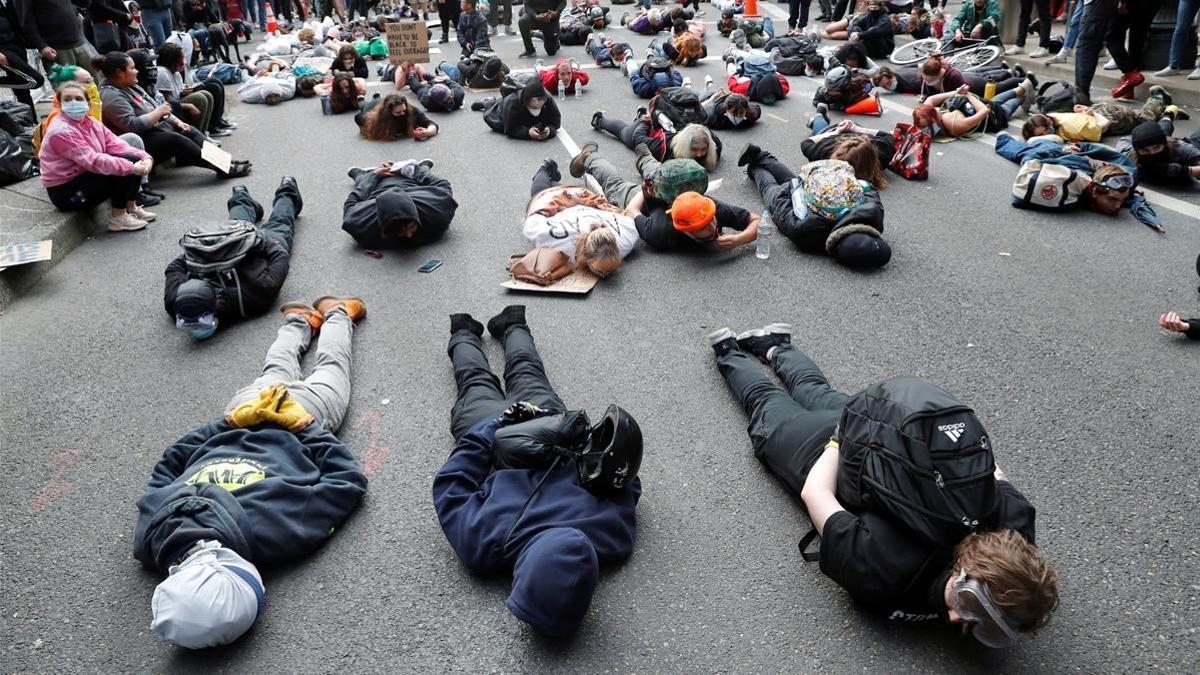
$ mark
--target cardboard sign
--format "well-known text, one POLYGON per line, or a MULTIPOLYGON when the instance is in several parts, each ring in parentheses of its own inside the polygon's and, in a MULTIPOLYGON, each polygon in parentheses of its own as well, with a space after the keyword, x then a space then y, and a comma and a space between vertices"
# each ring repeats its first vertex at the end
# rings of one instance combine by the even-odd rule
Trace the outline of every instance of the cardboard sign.
POLYGON ((0 272, 6 268, 50 259, 52 254, 52 240, 47 240, 33 242, 9 243, 0 245, 0 272))
POLYGON ((404 61, 411 61, 415 63, 430 63, 427 27, 424 21, 405 21, 386 23, 386 38, 388 49, 388 58, 390 63, 397 65, 404 61))
POLYGON ((601 278, 589 271, 577 269, 571 273, 547 286, 521 281, 511 278, 499 285, 510 290, 544 293, 581 295, 589 293, 597 284, 601 278))
POLYGON ((228 173, 232 164, 232 155, 214 144, 206 141, 202 146, 201 159, 211 164, 219 169, 224 173, 228 173))

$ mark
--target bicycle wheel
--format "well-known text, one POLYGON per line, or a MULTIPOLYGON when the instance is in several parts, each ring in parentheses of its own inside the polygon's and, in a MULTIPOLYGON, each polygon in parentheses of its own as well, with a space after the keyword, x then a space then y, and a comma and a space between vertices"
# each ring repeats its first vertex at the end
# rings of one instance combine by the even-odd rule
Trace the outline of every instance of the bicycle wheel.
POLYGON ((896 48, 889 57, 890 62, 899 65, 908 65, 917 63, 924 60, 941 48, 941 41, 936 38, 928 38, 909 42, 896 48))
POLYGON ((961 71, 970 71, 986 65, 990 63, 1000 56, 1002 48, 992 45, 983 45, 955 53, 947 58, 948 62, 961 71))

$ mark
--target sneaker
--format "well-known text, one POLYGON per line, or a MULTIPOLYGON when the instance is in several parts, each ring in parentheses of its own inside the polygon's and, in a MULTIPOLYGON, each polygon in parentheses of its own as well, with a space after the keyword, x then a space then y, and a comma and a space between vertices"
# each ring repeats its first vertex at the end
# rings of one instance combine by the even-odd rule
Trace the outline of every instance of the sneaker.
POLYGON ((704 85, 706 90, 710 89, 714 85, 714 80, 711 75, 706 75, 704 79, 704 85))
POLYGON ((210 129, 208 136, 212 138, 232 136, 233 130, 223 127, 212 126, 210 129))
POLYGON ((483 335, 484 326, 467 313, 456 313, 450 315, 450 333, 453 335, 461 331, 467 331, 479 337, 483 335))
POLYGON ((503 31, 505 35, 510 36, 515 35, 514 29, 509 25, 503 26, 503 31))
POLYGON ((1036 87, 1032 80, 1026 78, 1018 87, 1023 95, 1020 104, 1021 109, 1028 115, 1031 107, 1035 101, 1036 95, 1036 87))
POLYGON ((534 68, 536 72, 540 72, 545 69, 545 61, 540 58, 535 61, 534 68))
POLYGON ((487 330, 494 338, 502 340, 509 329, 514 326, 519 325, 523 325, 526 323, 525 314, 525 305, 509 305, 502 310, 499 314, 491 318, 487 324, 487 330))
POLYGON ((544 170, 548 177, 556 183, 562 180, 561 174, 556 160, 547 157, 541 164, 540 169, 544 170))
POLYGON ((1154 75, 1158 77, 1170 77, 1177 76, 1183 74, 1183 69, 1174 68, 1169 66, 1167 67, 1155 72, 1154 75))
POLYGON ((719 357, 723 356, 731 351, 738 349, 738 343, 736 339, 736 335, 726 326, 713 332, 708 335, 708 340, 715 354, 719 357))
POLYGON ((747 144, 747 145, 739 157, 737 163, 740 168, 757 162, 761 154, 761 149, 759 146, 752 144, 747 144))
POLYGON ((576 178, 581 178, 586 172, 586 162, 588 157, 599 150, 597 143, 588 141, 581 149, 579 153, 572 158, 569 167, 569 171, 572 176, 576 178))
POLYGON ((152 207, 162 202, 162 198, 148 193, 142 190, 137 196, 135 203, 140 207, 152 207))
POLYGON ((135 231, 143 229, 148 225, 147 221, 140 219, 127 212, 119 216, 114 216, 110 218, 107 224, 107 230, 110 232, 135 231))
POLYGON ((488 30, 488 35, 491 36, 496 36, 498 32, 497 26, 490 26, 488 30))
POLYGON ((315 338, 323 323, 324 319, 322 315, 311 306, 301 302, 290 302, 281 306, 280 310, 284 317, 289 319, 293 316, 297 316, 303 319, 309 326, 312 334, 315 338))
POLYGON ((229 129, 237 129, 239 125, 225 118, 221 118, 217 122, 219 126, 229 129))
POLYGON ((1064 47, 1056 54, 1046 61, 1051 64, 1062 64, 1067 62, 1072 55, 1073 49, 1064 47))
POLYGON ((681 86, 691 89, 693 85, 692 79, 688 76, 686 76, 682 79, 681 86))
POLYGON ((221 147, 221 142, 216 140, 211 134, 204 134, 204 140, 217 146, 217 147, 221 147))
POLYGON ((1104 65, 1103 68, 1105 70, 1116 70, 1118 67, 1117 63, 1115 59, 1110 58, 1104 65))
POLYGON ((600 132, 601 128, 600 124, 604 117, 605 111, 601 110, 597 110, 593 115, 591 121, 591 127, 600 132))
POLYGON ((1152 85, 1149 89, 1148 94, 1148 98, 1157 98, 1166 106, 1172 105, 1173 99, 1166 89, 1160 85, 1152 85))
POLYGON ((1043 58, 1051 54, 1048 49, 1040 46, 1027 54, 1031 58, 1043 58))
POLYGON ((641 119, 648 114, 648 110, 646 106, 640 106, 635 109, 633 119, 636 123, 636 121, 641 119))
POLYGON ((532 49, 529 49, 522 52, 518 55, 518 58, 530 58, 536 56, 536 51, 532 49))
POLYGON ((630 17, 630 12, 624 12, 620 18, 619 24, 623 27, 628 24, 630 17))
POLYGON ((417 165, 426 168, 426 170, 432 170, 434 165, 434 161, 430 158, 423 158, 417 162, 417 165))
POLYGON ((157 219, 157 214, 144 209, 140 206, 136 205, 132 208, 128 209, 128 213, 132 214, 136 218, 148 223, 153 222, 157 219))
POLYGON ((1025 77, 1033 86, 1036 90, 1040 86, 1039 81, 1036 75, 1032 73, 1026 73, 1025 77))
POLYGON ((1198 65, 1187 77, 1186 79, 1191 80, 1200 80, 1200 65, 1198 65))
POLYGON ((1015 77, 1023 78, 1027 76, 1027 72, 1025 68, 1019 64, 1011 66, 1010 70, 1015 77))
POLYGON ((1024 48, 1019 45, 1012 45, 1004 49, 1004 55, 1018 55, 1024 53, 1024 48))
POLYGON ((329 312, 340 307, 344 309, 346 313, 352 320, 357 322, 367 316, 367 309, 364 302, 361 298, 350 296, 345 297, 331 296, 323 296, 314 301, 313 306, 324 318, 328 318, 329 312))
POLYGON ((740 348, 753 354, 765 363, 769 364, 769 358, 773 353, 774 348, 791 343, 791 325, 783 323, 774 323, 759 329, 744 332, 737 336, 737 343, 740 348))

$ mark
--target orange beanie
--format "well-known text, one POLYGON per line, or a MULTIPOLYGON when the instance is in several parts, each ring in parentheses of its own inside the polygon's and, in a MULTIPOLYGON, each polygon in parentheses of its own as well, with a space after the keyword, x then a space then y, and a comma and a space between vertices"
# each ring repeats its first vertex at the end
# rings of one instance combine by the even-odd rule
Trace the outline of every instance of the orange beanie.
POLYGON ((677 196, 668 212, 671 216, 673 225, 676 230, 685 233, 695 232, 703 229, 711 223, 716 213, 716 205, 714 201, 696 192, 686 192, 677 196))

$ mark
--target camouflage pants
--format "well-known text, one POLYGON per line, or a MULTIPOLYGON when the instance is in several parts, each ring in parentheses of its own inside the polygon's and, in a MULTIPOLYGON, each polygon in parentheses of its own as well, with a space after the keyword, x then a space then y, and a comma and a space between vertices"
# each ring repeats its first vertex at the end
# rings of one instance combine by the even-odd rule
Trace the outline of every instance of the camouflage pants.
POLYGON ((1139 109, 1113 102, 1102 102, 1094 104, 1092 108, 1094 112, 1110 120, 1111 124, 1105 134, 1109 135, 1118 135, 1122 136, 1130 134, 1135 126, 1143 122, 1155 122, 1162 117, 1165 107, 1163 101, 1158 98, 1152 97, 1147 99, 1144 105, 1139 109))

